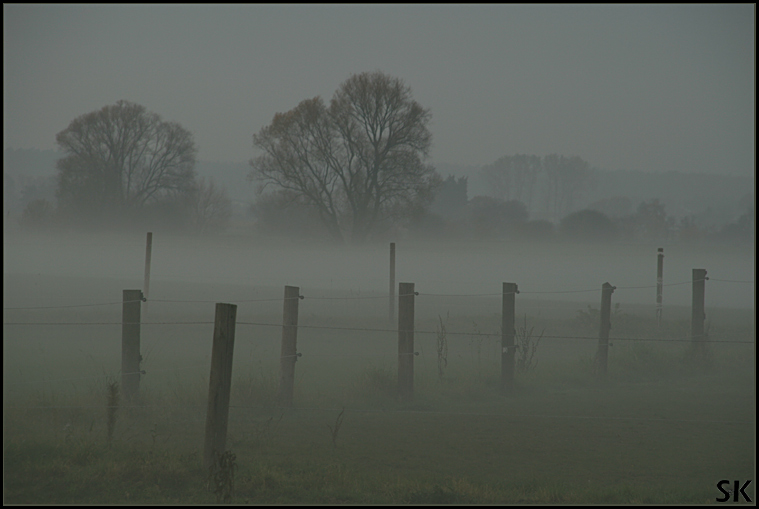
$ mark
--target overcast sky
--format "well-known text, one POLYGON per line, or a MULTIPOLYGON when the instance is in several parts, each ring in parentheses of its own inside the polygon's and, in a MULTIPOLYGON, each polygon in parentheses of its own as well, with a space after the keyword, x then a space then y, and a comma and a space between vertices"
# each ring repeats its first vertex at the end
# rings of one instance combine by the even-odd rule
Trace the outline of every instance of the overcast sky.
POLYGON ((353 73, 380 70, 399 78, 412 88, 414 99, 432 111, 432 162, 480 166, 514 153, 578 155, 599 168, 755 175, 755 5, 443 5, 4 5, 4 148, 55 148, 55 136, 76 117, 124 99, 138 103, 195 133, 200 159, 210 161, 246 161, 253 156, 252 135, 270 122, 274 114, 294 108, 301 100, 320 95, 328 102, 336 88, 353 73))

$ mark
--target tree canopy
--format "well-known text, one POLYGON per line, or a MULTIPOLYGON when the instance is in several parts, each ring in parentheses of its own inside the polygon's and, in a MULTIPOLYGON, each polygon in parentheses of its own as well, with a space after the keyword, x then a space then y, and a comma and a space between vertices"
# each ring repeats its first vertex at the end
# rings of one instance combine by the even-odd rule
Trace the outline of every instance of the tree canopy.
POLYGON ((371 234, 391 225, 422 205, 429 204, 440 179, 433 167, 425 163, 431 144, 431 134, 427 126, 431 118, 430 112, 413 100, 410 88, 400 80, 379 72, 353 75, 339 86, 328 107, 320 97, 305 100, 287 113, 277 113, 270 124, 253 136, 253 145, 263 152, 252 161, 250 177, 261 184, 260 191, 270 188, 313 206, 332 237, 341 241, 347 238, 355 242, 363 242, 371 234))
POLYGON ((121 213, 130 209, 138 209, 169 194, 189 191, 195 184, 194 164, 197 151, 192 134, 177 123, 163 121, 159 115, 148 111, 141 105, 122 100, 78 117, 71 122, 68 127, 56 135, 57 144, 66 155, 57 161, 58 175, 57 195, 61 206, 65 209, 85 214, 110 212, 121 213))

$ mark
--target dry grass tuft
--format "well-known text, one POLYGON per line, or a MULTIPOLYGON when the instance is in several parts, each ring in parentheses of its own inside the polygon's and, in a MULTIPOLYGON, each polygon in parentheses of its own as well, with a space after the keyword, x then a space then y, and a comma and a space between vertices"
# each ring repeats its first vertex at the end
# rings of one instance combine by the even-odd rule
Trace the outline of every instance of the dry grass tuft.
POLYGON ((117 421, 117 414, 120 398, 120 394, 118 382, 114 380, 107 381, 107 443, 110 445, 112 441, 115 428, 117 421))

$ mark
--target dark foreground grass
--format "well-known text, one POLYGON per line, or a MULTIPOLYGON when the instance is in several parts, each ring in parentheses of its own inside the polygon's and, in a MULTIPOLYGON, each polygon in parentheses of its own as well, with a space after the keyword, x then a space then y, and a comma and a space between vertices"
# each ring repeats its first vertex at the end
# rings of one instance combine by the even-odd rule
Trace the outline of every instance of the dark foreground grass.
MULTIPOLYGON (((720 371, 643 384, 617 379, 601 385, 589 379, 557 385, 522 379, 518 393, 506 398, 480 384, 481 398, 464 402, 442 388, 420 392, 411 404, 388 398, 374 408, 359 399, 345 409, 339 432, 333 443, 334 424, 342 408, 311 407, 305 402, 289 409, 266 406, 235 405, 230 411, 228 446, 237 456, 233 503, 387 503, 493 504, 500 503, 715 503, 717 482, 722 479, 754 479, 754 410, 751 374, 720 371)), ((116 433, 109 447, 106 437, 104 403, 101 408, 68 410, 65 400, 45 408, 18 410, 5 408, 4 495, 6 503, 100 504, 105 503, 216 503, 200 458, 204 411, 192 406, 151 406, 158 398, 145 397, 142 408, 121 408, 116 433)), ((382 369, 372 379, 383 391, 382 369)), ((364 377, 355 390, 364 391, 368 385, 364 377)))

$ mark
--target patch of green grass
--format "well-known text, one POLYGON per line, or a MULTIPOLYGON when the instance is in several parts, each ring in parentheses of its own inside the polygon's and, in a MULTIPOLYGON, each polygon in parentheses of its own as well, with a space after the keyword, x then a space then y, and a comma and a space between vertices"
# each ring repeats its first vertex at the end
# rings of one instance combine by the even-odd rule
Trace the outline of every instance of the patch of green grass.
POLYGON ((4 494, 6 503, 43 504, 106 503, 178 503, 190 500, 212 500, 194 485, 193 480, 202 475, 198 460, 192 456, 166 452, 160 453, 133 449, 123 444, 111 447, 83 442, 61 444, 17 442, 12 441, 5 444, 4 494))
MULTIPOLYGON (((340 429, 339 446, 335 449, 327 426, 336 426, 334 408, 236 409, 231 411, 228 444, 234 448, 237 464, 233 503, 548 503, 704 503, 720 478, 749 478, 754 474, 751 448, 741 448, 753 438, 753 425, 719 421, 751 421, 751 407, 736 415, 733 402, 751 395, 750 377, 731 376, 720 379, 699 377, 641 385, 579 386, 562 390, 524 391, 505 399, 495 393, 464 405, 422 393, 410 412, 397 405, 375 410, 346 407, 340 429), (255 423, 263 424, 256 437, 255 423)), ((9 503, 213 503, 217 498, 206 489, 207 478, 200 461, 202 422, 187 427, 176 423, 185 418, 178 408, 168 420, 161 421, 162 408, 145 408, 142 412, 124 413, 118 424, 131 432, 115 432, 111 448, 106 447, 103 405, 99 435, 79 430, 70 439, 43 425, 5 437, 5 501, 9 503), (171 440, 153 439, 151 421, 158 422, 158 435, 171 434, 171 440)), ((24 416, 11 413, 6 418, 14 422, 24 416)))

